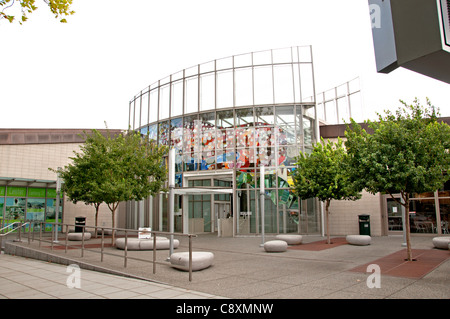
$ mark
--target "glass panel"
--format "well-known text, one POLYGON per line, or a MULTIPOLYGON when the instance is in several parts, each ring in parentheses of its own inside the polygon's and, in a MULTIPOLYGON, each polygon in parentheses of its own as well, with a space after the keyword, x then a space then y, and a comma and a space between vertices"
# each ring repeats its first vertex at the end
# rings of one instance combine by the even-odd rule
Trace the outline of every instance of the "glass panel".
POLYGON ((237 128, 235 129, 236 135, 236 147, 251 147, 255 145, 254 134, 254 129, 253 127, 250 127, 246 128, 237 128))
POLYGON ((205 75, 201 75, 200 80, 200 110, 205 110, 214 109, 215 107, 215 82, 214 73, 212 73, 205 75))
POLYGON ((171 109, 171 117, 182 115, 183 109, 183 81, 179 81, 172 84, 172 88, 171 109))
POLYGON ((244 68, 242 69, 235 69, 235 106, 253 105, 252 76, 252 68, 244 68))
POLYGON ((140 130, 140 134, 145 136, 145 134, 146 136, 148 132, 148 128, 146 125, 144 128, 143 126, 140 130))
POLYGON ((410 200, 410 216, 411 233, 436 233, 437 228, 436 221, 436 210, 434 198, 430 199, 416 200, 410 200))
POLYGON ((239 67, 250 66, 252 65, 252 57, 251 53, 246 54, 238 55, 234 56, 234 66, 235 68, 239 67))
POLYGON ((155 140, 156 141, 158 137, 158 125, 156 124, 149 126, 149 137, 151 140, 155 140))
POLYGON ((273 95, 273 83, 272 70, 272 66, 254 67, 254 96, 256 104, 270 104, 274 102, 273 95))
POLYGON ((149 114, 148 109, 149 111, 149 93, 147 92, 143 94, 141 98, 141 111, 142 109, 141 118, 141 125, 147 125, 149 122, 149 117, 148 119, 149 114))
POLYGON ((275 148, 271 147, 259 147, 257 150, 259 165, 260 166, 262 165, 267 166, 275 166, 275 148))
POLYGON ((273 50, 273 63, 288 63, 292 62, 292 57, 291 48, 284 48, 280 49, 277 49, 273 50))
POLYGON ((185 76, 186 78, 191 76, 199 74, 198 73, 198 69, 199 69, 198 65, 195 65, 195 66, 185 69, 185 76))
POLYGON ((256 146, 260 146, 265 147, 275 146, 275 135, 274 128, 272 127, 258 127, 256 130, 255 134, 256 142, 256 146))
POLYGON ((167 121, 159 123, 159 144, 164 145, 169 145, 169 121, 167 121))
POLYGON ((217 121, 217 127, 220 128, 233 128, 234 126, 234 117, 233 112, 232 110, 228 110, 226 111, 221 111, 217 112, 217 117, 216 115, 217 121))
MULTIPOLYGON (((8 222, 19 221, 23 221, 25 217, 25 208, 26 198, 12 197, 8 198, 6 198, 6 203, 5 218, 8 222)), ((8 192, 11 187, 8 187, 8 192)))
POLYGON ((149 119, 150 117, 149 123, 152 123, 157 121, 158 120, 157 115, 158 117, 158 89, 156 89, 150 92, 150 108, 149 119))
POLYGON ((281 145, 278 149, 278 159, 277 157, 278 166, 294 166, 296 162, 296 157, 299 156, 299 152, 297 146, 293 146, 281 147, 281 145))
POLYGON ((273 125, 275 121, 274 118, 274 112, 273 107, 258 107, 260 108, 255 108, 255 124, 256 126, 261 125, 273 125))
POLYGON ((207 62, 200 65, 200 74, 206 73, 207 72, 211 72, 215 70, 215 61, 209 61, 211 62, 207 62))
MULTIPOLYGON (((27 220, 29 220, 44 221, 45 217, 45 198, 28 198, 27 203, 27 209, 26 216, 27 220)), ((44 193, 45 195, 45 191, 44 189, 44 193)))
POLYGON ((239 213, 238 214, 237 233, 243 235, 257 232, 257 226, 256 221, 258 212, 256 206, 256 197, 255 190, 249 187, 248 188, 238 191, 237 209, 239 213))
POLYGON ((262 51, 253 53, 253 64, 256 65, 272 64, 272 54, 270 50, 266 50, 268 51, 262 51))
POLYGON ((299 64, 294 64, 293 67, 293 77, 294 93, 295 97, 294 95, 295 102, 299 103, 300 102, 302 101, 301 90, 300 91, 301 86, 300 83, 301 83, 300 79, 299 68, 299 64))
POLYGON ((202 135, 201 133, 202 150, 214 150, 215 148, 215 113, 213 112, 211 113, 206 113, 200 114, 201 125, 202 135))
POLYGON ((292 73, 292 65, 275 65, 274 68, 274 87, 275 103, 285 103, 294 101, 293 93, 294 91, 292 73))
POLYGON ((141 99, 139 95, 135 100, 135 104, 134 113, 135 120, 134 122, 135 128, 141 126, 141 99))
POLYGON ((4 198, 0 198, 0 218, 1 218, 5 217, 3 215, 5 204, 5 198, 3 197, 4 198))
MULTIPOLYGON (((52 223, 56 222, 56 199, 47 199, 46 204, 46 222, 50 222, 52 223)), ((60 199, 59 207, 58 222, 59 223, 61 222, 63 205, 62 204, 62 199, 60 199)), ((46 224, 45 229, 45 231, 51 231, 52 229, 52 225, 50 224, 46 224)), ((61 230, 61 226, 58 226, 59 230, 61 230)))
POLYGON ((338 112, 338 124, 344 124, 344 121, 348 123, 350 118, 349 108, 348 104, 347 99, 348 98, 344 97, 336 100, 338 112))
POLYGON ((278 188, 289 188, 293 186, 294 185, 293 180, 293 173, 295 170, 295 168, 293 168, 280 167, 277 171, 278 188))
POLYGON ((180 151, 182 150, 183 142, 183 123, 182 118, 179 118, 171 120, 171 144, 176 150, 180 151))
POLYGON ((254 167, 255 161, 255 152, 253 148, 245 148, 243 149, 237 149, 236 152, 236 168, 247 168, 254 167))
POLYGON ((196 76, 189 78, 188 77, 185 81, 185 113, 199 112, 198 111, 198 78, 199 77, 196 76))
POLYGON ((299 65, 300 71, 300 80, 301 88, 302 102, 313 102, 315 99, 314 93, 313 78, 312 65, 310 64, 301 64, 299 65))
POLYGON ((305 117, 304 119, 303 117, 303 125, 304 145, 306 146, 312 146, 315 140, 314 127, 314 120, 310 119, 305 117))
POLYGON ((216 70, 232 69, 231 68, 233 67, 233 59, 232 57, 229 57, 225 58, 216 60, 216 70))
POLYGON ((169 117, 169 113, 170 109, 169 110, 170 104, 170 87, 169 85, 165 85, 160 88, 160 102, 159 115, 159 119, 165 119, 169 117))
POLYGON ((202 152, 202 158, 200 170, 211 170, 215 169, 215 152, 214 150, 210 150, 212 151, 202 152))
POLYGON ((268 190, 266 192, 264 204, 264 227, 266 233, 276 233, 277 231, 277 195, 276 197, 277 191, 275 190, 268 190))
POLYGON ((236 110, 236 127, 240 127, 253 126, 254 122, 253 113, 253 108, 246 108, 244 109, 240 109, 236 110))
MULTIPOLYGON (((292 191, 286 189, 284 190, 278 190, 278 198, 279 220, 279 233, 294 233, 298 232, 299 218, 298 204, 297 207, 293 207, 294 199, 295 196, 292 191)), ((298 203, 298 201, 295 202, 298 203)))
POLYGON ((234 149, 230 148, 230 149, 217 150, 216 152, 217 162, 217 169, 230 169, 234 167, 234 161, 235 153, 234 149))
POLYGON ((217 108, 233 107, 233 70, 227 71, 217 72, 217 108))
POLYGON ((311 49, 309 46, 306 46, 302 47, 298 47, 299 57, 300 62, 312 62, 311 53, 311 49))

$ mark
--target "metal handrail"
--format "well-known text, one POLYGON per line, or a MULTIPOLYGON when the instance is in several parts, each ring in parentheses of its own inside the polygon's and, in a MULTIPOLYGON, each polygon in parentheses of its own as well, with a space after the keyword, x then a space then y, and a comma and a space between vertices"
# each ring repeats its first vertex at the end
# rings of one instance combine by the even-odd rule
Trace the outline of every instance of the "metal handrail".
MULTIPOLYGON (((117 233, 121 232, 125 233, 125 242, 123 258, 124 258, 124 266, 126 269, 127 265, 128 259, 141 261, 145 262, 149 262, 153 264, 153 274, 156 274, 156 264, 164 264, 156 261, 156 235, 164 235, 168 236, 173 235, 185 237, 189 237, 189 281, 192 281, 192 238, 198 236, 194 234, 186 234, 156 231, 144 231, 147 233, 151 233, 153 241, 153 257, 151 261, 145 259, 128 256, 127 241, 129 237, 129 233, 137 233, 142 231, 140 230, 130 229, 93 226, 79 225, 73 224, 38 221, 31 221, 26 223, 31 225, 28 230, 28 244, 30 244, 31 240, 35 240, 34 236, 35 232, 33 230, 33 236, 31 236, 32 230, 31 223, 36 224, 40 224, 39 231, 39 247, 41 247, 41 243, 44 242, 51 243, 51 250, 54 250, 55 237, 55 233, 54 231, 56 226, 61 226, 61 230, 65 229, 65 233, 69 234, 69 227, 82 227, 82 233, 81 248, 79 246, 69 245, 67 235, 64 241, 65 253, 67 253, 67 249, 70 247, 81 249, 81 257, 83 259, 85 250, 97 253, 99 251, 85 248, 84 234, 87 228, 94 229, 96 235, 98 234, 98 230, 101 230, 101 244, 100 251, 101 257, 100 261, 103 262, 104 254, 119 257, 121 256, 117 254, 108 253, 104 251, 105 234, 105 230, 110 230, 117 233), (43 224, 50 225, 52 226, 51 235, 51 241, 42 238, 42 234, 43 224)), ((20 237, 20 229, 19 231, 19 239, 20 237)))
POLYGON ((0 231, 2 231, 7 228, 12 226, 13 225, 18 223, 20 225, 12 229, 6 233, 4 233, 0 234, 1 237, 4 237, 9 234, 19 229, 19 238, 20 236, 20 230, 22 227, 27 225, 31 223, 27 222, 23 223, 21 222, 15 222, 11 224, 0 229, 0 231))

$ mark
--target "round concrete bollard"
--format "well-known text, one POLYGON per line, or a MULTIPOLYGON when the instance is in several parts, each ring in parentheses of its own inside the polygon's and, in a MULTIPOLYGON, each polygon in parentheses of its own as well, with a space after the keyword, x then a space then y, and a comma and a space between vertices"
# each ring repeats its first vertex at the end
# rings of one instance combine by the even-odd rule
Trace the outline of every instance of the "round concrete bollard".
POLYGON ((286 241, 280 240, 271 240, 273 241, 268 241, 265 243, 264 244, 264 248, 266 252, 285 252, 287 249, 288 243, 287 245, 286 241))
MULTIPOLYGON (((83 233, 81 232, 76 232, 74 233, 68 233, 67 235, 67 239, 71 241, 82 241, 83 239, 83 233)), ((84 240, 89 240, 91 237, 91 233, 87 232, 85 232, 84 235, 84 240)))
POLYGON ((368 235, 347 235, 346 238, 346 240, 349 244, 362 246, 369 245, 370 245, 371 241, 371 237, 368 235))
POLYGON ((450 237, 434 237, 432 241, 434 246, 439 249, 450 249, 450 237))
MULTIPOLYGON (((214 259, 214 254, 210 252, 192 252, 192 271, 196 271, 201 270, 207 268, 211 266, 214 259)), ((181 252, 177 253, 173 253, 170 257, 170 262, 173 267, 185 271, 189 271, 189 252, 181 252)))

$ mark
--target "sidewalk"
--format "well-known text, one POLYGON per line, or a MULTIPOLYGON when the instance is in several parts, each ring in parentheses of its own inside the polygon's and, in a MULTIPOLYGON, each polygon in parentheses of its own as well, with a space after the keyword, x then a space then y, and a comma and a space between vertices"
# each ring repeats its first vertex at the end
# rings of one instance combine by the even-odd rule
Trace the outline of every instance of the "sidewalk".
MULTIPOLYGON (((187 272, 176 270, 167 262, 168 250, 157 250, 156 274, 152 270, 152 264, 144 261, 152 259, 152 251, 128 251, 128 257, 139 258, 139 260, 128 259, 126 268, 122 257, 125 252, 112 247, 106 247, 104 261, 100 262, 99 239, 91 239, 85 243, 89 249, 81 259, 79 249, 68 249, 66 254, 63 246, 51 248, 49 243, 42 243, 40 249, 37 242, 7 243, 8 250, 16 255, 32 255, 36 258, 58 262, 67 265, 78 263, 81 268, 81 288, 67 288, 67 266, 2 254, 0 258, 0 296, 9 298, 169 298, 298 299, 450 299, 450 251, 433 249, 432 236, 412 236, 413 257, 417 257, 417 261, 405 263, 401 236, 373 237, 370 246, 355 246, 344 243, 319 249, 309 246, 325 238, 318 236, 304 236, 302 245, 290 248, 284 253, 267 253, 261 246, 261 237, 219 238, 213 234, 205 234, 193 239, 193 251, 209 251, 214 253, 214 264, 209 268, 195 272, 190 283, 187 272), (369 288, 368 281, 373 272, 366 267, 377 262, 381 268, 379 280, 380 288, 369 288), (384 265, 390 265, 387 273, 384 265)), ((180 246, 175 251, 187 251, 187 238, 180 237, 180 246)), ((266 236, 266 241, 274 239, 266 236)), ((69 242, 73 246, 79 243, 69 242)), ((61 238, 61 246, 65 243, 61 238)))

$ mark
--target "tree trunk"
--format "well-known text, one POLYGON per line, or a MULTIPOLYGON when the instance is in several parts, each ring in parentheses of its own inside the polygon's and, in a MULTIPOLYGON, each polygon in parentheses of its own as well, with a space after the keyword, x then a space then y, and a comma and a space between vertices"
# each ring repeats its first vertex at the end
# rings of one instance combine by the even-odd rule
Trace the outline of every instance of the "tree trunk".
POLYGON ((331 244, 330 238, 329 225, 329 211, 330 201, 328 198, 326 201, 326 226, 327 240, 327 244, 331 244))
POLYGON ((405 214, 404 219, 405 217, 405 228, 407 251, 407 258, 408 262, 413 260, 412 255, 411 243, 410 236, 410 227, 409 208, 409 201, 410 203, 409 194, 405 192, 404 200, 405 214))
POLYGON ((98 216, 99 208, 100 204, 96 204, 98 203, 94 204, 96 210, 95 215, 95 236, 97 239, 98 235, 98 228, 97 230, 98 222, 98 216))

